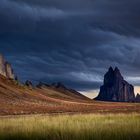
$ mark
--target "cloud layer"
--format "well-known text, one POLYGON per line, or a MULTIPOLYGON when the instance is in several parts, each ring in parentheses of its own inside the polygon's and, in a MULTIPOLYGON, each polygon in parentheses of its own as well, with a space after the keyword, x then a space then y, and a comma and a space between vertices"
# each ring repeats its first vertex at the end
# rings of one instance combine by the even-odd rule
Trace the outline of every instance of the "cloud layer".
POLYGON ((140 49, 140 1, 138 0, 83 0, 42 0, 44 1, 36 0, 0 0, 0 50, 14 66, 14 68, 17 74, 23 81, 27 79, 33 80, 34 82, 43 81, 49 82, 60 81, 73 88, 83 91, 98 89, 102 82, 104 73, 110 65, 119 67, 127 80, 128 80, 135 85, 140 85, 140 63, 139 59, 140 49))

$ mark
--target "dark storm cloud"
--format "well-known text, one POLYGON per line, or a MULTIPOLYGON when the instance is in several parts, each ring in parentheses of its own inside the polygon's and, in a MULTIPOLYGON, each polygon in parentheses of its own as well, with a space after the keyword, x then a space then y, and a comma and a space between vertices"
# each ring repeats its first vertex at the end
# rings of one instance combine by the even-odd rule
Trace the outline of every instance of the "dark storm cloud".
POLYGON ((29 79, 35 82, 39 81, 54 82, 60 81, 71 87, 81 90, 97 89, 102 84, 103 74, 110 65, 121 67, 120 68, 127 79, 131 82, 135 84, 133 78, 140 75, 139 71, 140 67, 139 57, 140 51, 140 0, 134 0, 133 1, 127 0, 70 0, 72 1, 64 0, 42 0, 44 1, 36 0, 0 0, 0 50, 14 66, 17 75, 23 80, 29 79))

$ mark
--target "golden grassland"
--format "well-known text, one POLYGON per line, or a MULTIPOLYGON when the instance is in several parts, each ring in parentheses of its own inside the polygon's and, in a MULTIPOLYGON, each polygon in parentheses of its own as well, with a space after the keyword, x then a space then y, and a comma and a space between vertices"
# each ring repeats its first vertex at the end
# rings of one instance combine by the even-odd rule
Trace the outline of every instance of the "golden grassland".
POLYGON ((36 115, 27 116, 13 117, 6 117, 8 118, 2 117, 0 119, 0 140, 23 140, 27 139, 32 140, 139 140, 140 138, 140 114, 132 113, 130 114, 91 114, 83 115, 85 114, 69 115, 58 115, 54 116, 36 115))

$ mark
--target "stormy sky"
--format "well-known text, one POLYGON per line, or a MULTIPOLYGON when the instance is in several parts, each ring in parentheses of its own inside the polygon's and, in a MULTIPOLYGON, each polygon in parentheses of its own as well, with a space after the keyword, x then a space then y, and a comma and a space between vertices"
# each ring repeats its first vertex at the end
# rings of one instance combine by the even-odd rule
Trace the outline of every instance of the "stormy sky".
POLYGON ((36 82, 43 81, 48 83, 57 82, 61 82, 70 87, 86 93, 97 91, 102 83, 104 73, 106 72, 109 66, 118 66, 127 81, 128 80, 133 85, 138 87, 140 84, 140 7, 140 0, 65 0, 0 0, 0 51, 12 64, 16 73, 21 81, 28 79, 36 83, 36 82))

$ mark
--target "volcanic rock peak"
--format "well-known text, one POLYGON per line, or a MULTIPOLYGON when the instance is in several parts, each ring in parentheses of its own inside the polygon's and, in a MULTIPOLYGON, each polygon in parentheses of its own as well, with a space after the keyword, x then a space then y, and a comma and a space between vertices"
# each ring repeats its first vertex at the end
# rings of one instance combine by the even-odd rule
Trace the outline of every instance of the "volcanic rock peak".
POLYGON ((113 101, 126 102, 130 102, 135 100, 134 87, 126 81, 124 79, 120 72, 120 70, 116 67, 113 71, 113 69, 111 66, 106 74, 105 74, 104 78, 104 82, 103 86, 101 86, 99 95, 95 98, 96 100, 109 101, 113 101))

